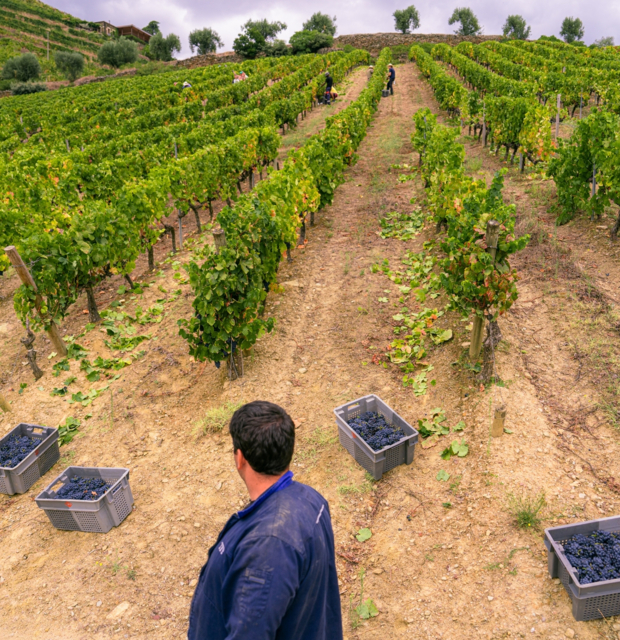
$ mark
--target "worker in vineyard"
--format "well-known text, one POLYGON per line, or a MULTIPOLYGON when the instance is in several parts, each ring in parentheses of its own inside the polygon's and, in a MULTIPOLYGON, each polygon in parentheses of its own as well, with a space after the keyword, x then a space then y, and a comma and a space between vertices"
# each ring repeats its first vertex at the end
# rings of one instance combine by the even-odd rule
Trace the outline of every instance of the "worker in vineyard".
POLYGON ((394 92, 393 90, 393 86, 395 81, 395 70, 391 62, 388 66, 388 76, 387 89, 390 93, 392 96, 394 92))
POLYGON ((328 70, 325 74, 326 82, 326 87, 324 96, 324 100, 325 104, 329 105, 331 101, 331 94, 333 86, 333 79, 328 70))
POLYGON ((335 561, 334 540, 328 502, 310 486, 295 482, 289 469, 294 450, 295 425, 283 408, 269 402, 255 401, 243 406, 234 413, 228 428, 232 437, 235 465, 248 490, 250 503, 230 518, 209 551, 208 561, 202 569, 190 609, 188 640, 343 640, 339 590, 335 561))

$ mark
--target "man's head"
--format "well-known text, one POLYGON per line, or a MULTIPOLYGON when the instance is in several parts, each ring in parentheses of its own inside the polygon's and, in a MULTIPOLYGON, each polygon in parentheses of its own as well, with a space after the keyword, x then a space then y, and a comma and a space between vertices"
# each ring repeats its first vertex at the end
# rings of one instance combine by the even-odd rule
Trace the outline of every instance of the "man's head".
POLYGON ((284 409, 272 403, 264 401, 254 401, 243 406, 234 413, 229 426, 236 458, 239 450, 253 471, 259 474, 269 476, 279 476, 288 469, 294 452, 295 428, 293 421, 284 409))

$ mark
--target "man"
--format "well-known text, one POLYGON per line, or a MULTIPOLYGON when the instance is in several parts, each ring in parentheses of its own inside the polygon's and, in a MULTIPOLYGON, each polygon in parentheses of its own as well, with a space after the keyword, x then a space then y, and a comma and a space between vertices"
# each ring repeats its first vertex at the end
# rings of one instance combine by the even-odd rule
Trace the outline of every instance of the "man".
POLYGON ((342 640, 342 624, 333 535, 328 505, 324 498, 308 486, 294 482, 289 468, 294 449, 295 428, 290 416, 280 407, 269 402, 257 401, 245 405, 236 411, 230 423, 236 467, 249 492, 251 503, 230 518, 209 553, 209 558, 200 575, 190 610, 188 640, 342 640))
POLYGON ((388 77, 387 90, 390 91, 390 94, 393 95, 393 85, 395 81, 395 70, 391 62, 388 66, 388 77))
POLYGON ((326 80, 326 88, 324 96, 324 100, 325 104, 329 105, 331 100, 331 93, 333 86, 333 79, 328 70, 325 74, 326 80))

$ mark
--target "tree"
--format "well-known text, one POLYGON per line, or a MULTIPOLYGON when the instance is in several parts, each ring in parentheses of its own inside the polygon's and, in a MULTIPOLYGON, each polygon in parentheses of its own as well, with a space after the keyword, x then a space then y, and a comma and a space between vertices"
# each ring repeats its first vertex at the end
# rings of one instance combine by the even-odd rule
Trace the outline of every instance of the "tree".
POLYGON ((292 51, 282 39, 276 39, 272 42, 267 42, 264 51, 266 56, 271 57, 279 57, 288 55, 292 51))
POLYGON ((181 52, 181 43, 179 37, 172 33, 165 37, 161 33, 157 33, 149 40, 149 49, 151 57, 156 60, 165 61, 172 61, 174 52, 181 52))
POLYGON ((104 43, 98 52, 98 59, 101 64, 107 65, 118 68, 125 64, 136 61, 138 56, 138 48, 136 43, 122 36, 118 40, 104 43))
POLYGON ((249 59, 254 59, 260 54, 268 54, 269 46, 279 32, 287 28, 287 24, 280 22, 275 22, 271 23, 264 19, 255 21, 250 20, 241 27, 243 31, 235 40, 233 45, 233 49, 237 54, 249 59))
POLYGON ((320 48, 330 47, 333 43, 333 37, 329 34, 316 31, 308 31, 304 30, 295 33, 290 39, 293 54, 316 53, 320 48))
POLYGON ((84 57, 80 54, 76 52, 67 52, 57 51, 54 56, 56 68, 71 82, 74 82, 82 74, 84 67, 84 57))
POLYGON ((393 15, 395 22, 395 29, 404 34, 408 33, 420 27, 420 21, 419 14, 415 6, 412 5, 403 10, 396 10, 393 15))
POLYGON ((325 14, 317 12, 311 16, 309 20, 303 23, 303 31, 315 31, 324 34, 335 36, 336 32, 336 15, 332 18, 325 14))
POLYGON ((578 18, 566 17, 562 23, 560 34, 566 43, 571 43, 583 39, 584 33, 584 29, 582 21, 578 18))
POLYGON ((509 39, 522 40, 526 40, 530 37, 531 28, 526 22, 522 16, 518 15, 509 15, 503 27, 503 35, 509 39))
POLYGON ((246 32, 239 35, 235 40, 233 46, 233 50, 239 55, 250 60, 256 58, 258 54, 264 52, 266 47, 266 40, 258 29, 254 28, 250 28, 246 32))
POLYGON ((602 38, 595 40, 593 44, 597 47, 600 48, 614 46, 614 37, 602 37, 602 38))
POLYGON ((465 7, 463 8, 456 8, 449 20, 449 26, 459 22, 461 26, 455 31, 455 34, 463 36, 468 36, 477 35, 482 31, 477 18, 471 9, 465 7))
POLYGON ((196 47, 199 55, 205 55, 209 53, 215 53, 218 47, 222 47, 225 45, 216 31, 210 28, 204 28, 199 30, 195 30, 190 33, 189 40, 190 49, 193 53, 196 47))
POLYGON ((159 26, 160 23, 157 21, 150 21, 148 25, 142 29, 144 31, 152 35, 154 35, 158 33, 161 33, 159 26))
POLYGON ((4 64, 2 71, 2 78, 6 80, 16 80, 22 82, 27 82, 39 78, 41 73, 41 66, 36 56, 30 52, 25 54, 11 58, 4 64))
POLYGON ((279 33, 287 28, 286 24, 282 22, 269 22, 265 19, 255 21, 251 20, 242 25, 242 28, 246 34, 252 29, 256 29, 265 40, 273 40, 277 35, 279 33))

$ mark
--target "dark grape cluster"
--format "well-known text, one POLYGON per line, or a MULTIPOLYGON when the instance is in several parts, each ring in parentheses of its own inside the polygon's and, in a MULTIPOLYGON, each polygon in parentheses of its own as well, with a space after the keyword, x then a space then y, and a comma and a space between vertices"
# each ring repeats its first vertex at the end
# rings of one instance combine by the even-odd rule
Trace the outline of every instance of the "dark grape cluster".
POLYGON ((56 498, 61 499, 86 500, 95 500, 104 495, 111 485, 101 478, 82 478, 75 475, 57 491, 56 498))
POLYGON ((30 452, 36 448, 41 441, 39 439, 26 436, 20 436, 15 434, 10 436, 6 442, 0 448, 0 467, 9 468, 13 468, 23 460, 30 452))
POLYGON ((578 534, 570 538, 563 546, 564 552, 568 561, 577 571, 580 584, 588 584, 620 578, 620 534, 603 531, 595 531, 586 535, 578 534))
POLYGON ((403 430, 387 423, 384 417, 378 413, 374 412, 366 412, 348 421, 348 425, 375 451, 378 451, 385 447, 393 444, 405 437, 403 430))

